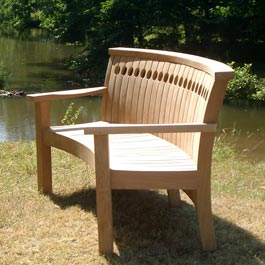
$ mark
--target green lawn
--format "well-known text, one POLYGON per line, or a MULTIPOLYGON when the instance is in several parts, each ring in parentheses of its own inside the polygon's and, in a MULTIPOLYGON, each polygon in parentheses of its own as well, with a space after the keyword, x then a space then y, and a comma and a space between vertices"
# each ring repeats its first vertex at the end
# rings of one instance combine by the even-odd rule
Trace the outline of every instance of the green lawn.
POLYGON ((103 257, 98 255, 94 173, 81 161, 60 151, 53 151, 54 169, 54 193, 49 196, 38 195, 36 184, 36 173, 35 146, 33 142, 18 142, 14 143, 0 143, 0 264, 134 264, 191 264, 256 265, 265 263, 265 162, 250 162, 239 158, 227 145, 217 144, 214 151, 213 168, 213 209, 218 247, 216 251, 209 253, 201 251, 196 216, 196 212, 187 197, 183 196, 183 205, 179 208, 171 209, 167 207, 167 198, 164 191, 113 191, 113 200, 115 254, 109 257, 103 257))

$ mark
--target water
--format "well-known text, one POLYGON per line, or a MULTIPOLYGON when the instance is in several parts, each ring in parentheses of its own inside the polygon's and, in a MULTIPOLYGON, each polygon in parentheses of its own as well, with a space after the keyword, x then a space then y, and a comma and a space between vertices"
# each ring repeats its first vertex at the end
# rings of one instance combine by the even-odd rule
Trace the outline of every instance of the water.
MULTIPOLYGON (((64 66, 65 60, 75 56, 82 49, 71 46, 68 46, 43 39, 38 41, 30 39, 16 39, 0 37, 0 60, 11 73, 7 81, 7 86, 8 90, 22 90, 28 93, 36 92, 49 91, 78 88, 80 86, 72 72, 68 71, 64 66)), ((34 115, 34 104, 24 98, 0 96, 0 142, 6 141, 31 140, 35 138, 34 115)), ((78 99, 74 100, 76 107, 83 105, 82 114, 77 122, 98 120, 100 104, 100 98, 96 98, 78 99)), ((55 102, 51 103, 52 121, 53 124, 59 124, 67 108, 72 101, 63 100, 65 101, 55 102)))
POLYGON ((227 137, 228 143, 231 145, 236 147, 236 149, 241 156, 253 160, 265 161, 265 106, 256 106, 248 107, 238 106, 224 105, 221 112, 219 119, 219 134, 222 134, 222 137, 227 137))
MULTIPOLYGON (((226 137, 231 145, 235 145, 243 157, 248 157, 257 160, 265 160, 265 107, 247 108, 225 105, 224 105, 222 109, 219 121, 219 133, 226 137)), ((6 141, 29 140, 35 139, 34 114, 34 106, 33 102, 29 101, 25 98, 14 98, 2 97, 0 100, 0 142, 6 141)), ((75 109, 82 105, 83 107, 82 113, 76 123, 95 121, 100 118, 100 113, 101 97, 88 97, 73 100, 53 101, 51 104, 51 123, 54 125, 60 125, 67 108, 71 102, 74 102, 75 109)))
MULTIPOLYGON (((16 98, 2 97, 0 100, 0 142, 7 141, 30 140, 36 139, 35 138, 34 103, 30 101, 25 98, 16 98)), ((61 121, 70 103, 73 102, 75 108, 82 106, 82 112, 80 116, 76 122, 79 123, 86 122, 95 121, 99 119, 100 115, 101 97, 88 97, 80 99, 68 100, 57 101, 51 102, 51 125, 62 125, 61 121)))
MULTIPOLYGON (((59 89, 72 88, 78 86, 73 75, 63 67, 63 61, 68 58, 77 53, 77 49, 63 45, 50 42, 26 41, 0 38, 0 58, 7 66, 11 70, 11 75, 8 81, 8 86, 13 89, 22 89, 28 91, 49 91, 59 89)), ((265 160, 265 107, 240 107, 224 105, 220 116, 219 125, 219 133, 223 131, 228 136, 230 144, 235 145, 239 152, 246 156, 254 159, 265 160)), ((0 97, 0 142, 6 141, 29 140, 35 139, 34 116, 34 104, 24 98, 14 98, 0 97)), ((89 98, 75 99, 75 106, 84 106, 81 116, 77 122, 86 122, 98 120, 100 113, 100 97, 89 98)), ((52 118, 52 124, 59 124, 68 106, 72 100, 54 101, 51 106, 52 118)))
POLYGON ((76 48, 48 41, 36 41, 12 39, 0 37, 0 60, 11 73, 8 79, 7 88, 11 90, 39 91, 55 90, 64 88, 69 85, 73 86, 76 85, 75 83, 73 74, 65 69, 64 62, 66 59, 76 55, 80 48, 76 48))

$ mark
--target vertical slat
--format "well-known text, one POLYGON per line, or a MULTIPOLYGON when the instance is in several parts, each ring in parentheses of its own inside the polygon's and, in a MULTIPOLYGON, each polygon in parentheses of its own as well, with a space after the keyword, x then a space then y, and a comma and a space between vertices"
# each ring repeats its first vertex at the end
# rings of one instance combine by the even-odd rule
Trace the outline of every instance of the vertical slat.
POLYGON ((145 69, 146 63, 146 61, 144 60, 140 60, 139 66, 136 72, 134 73, 136 77, 136 79, 134 83, 134 87, 132 99, 131 110, 131 122, 133 123, 137 123, 137 114, 139 101, 140 97, 140 93, 142 81, 142 78, 140 78, 140 74, 143 69, 145 69))
POLYGON ((148 121, 150 123, 158 123, 158 117, 159 111, 158 113, 160 106, 158 105, 157 98, 158 100, 161 96, 161 91, 159 91, 159 86, 160 82, 156 79, 158 79, 158 75, 163 69, 164 63, 162 62, 157 62, 156 69, 153 73, 152 76, 153 81, 152 86, 152 97, 150 100, 150 105, 148 121))
MULTIPOLYGON (((194 116, 196 107, 196 103, 197 95, 196 96, 194 89, 195 91, 196 82, 199 75, 200 70, 194 70, 193 74, 191 78, 191 82, 190 93, 191 93, 190 97, 189 110, 187 114, 187 122, 194 122, 194 116)), ((194 145, 194 141, 195 133, 189 133, 186 138, 185 140, 188 144, 187 149, 187 153, 192 157, 194 161, 197 161, 197 157, 196 156, 197 152, 193 149, 197 149, 197 147, 198 146, 194 145)))
POLYGON ((98 227, 99 249, 100 254, 108 254, 113 252, 113 244, 112 221, 112 206, 111 183, 110 179, 109 158, 109 146, 108 135, 94 135, 95 157, 95 162, 96 184, 96 193, 97 209, 98 227))
POLYGON ((168 92, 168 85, 164 80, 165 76, 168 76, 168 72, 171 65, 169 64, 171 63, 166 62, 164 65, 163 70, 163 74, 162 78, 160 82, 161 83, 160 88, 162 91, 162 95, 160 101, 161 99, 159 114, 159 122, 157 123, 163 123, 165 118, 165 112, 167 100, 168 92))
MULTIPOLYGON (((175 88, 174 83, 174 76, 175 70, 177 66, 176 64, 171 64, 168 73, 168 81, 167 79, 168 85, 168 94, 167 99, 166 106, 165 110, 164 123, 171 123, 171 119, 170 112, 172 108, 172 104, 174 104, 174 96, 173 98, 175 88)), ((169 133, 164 133, 163 136, 164 139, 170 141, 171 139, 171 134, 169 133)))
MULTIPOLYGON (((178 86, 175 83, 176 79, 179 75, 180 68, 180 64, 177 64, 173 74, 174 78, 172 84, 173 88, 174 92, 173 90, 172 100, 170 108, 169 119, 169 123, 173 123, 175 122, 174 117, 175 117, 175 113, 177 105, 177 100, 179 92, 178 86)), ((169 134, 169 138, 168 140, 173 143, 174 135, 176 134, 169 134)))
MULTIPOLYGON (((192 91, 192 100, 190 104, 191 105, 188 117, 188 119, 192 121, 193 122, 202 122, 201 115, 202 108, 205 104, 205 102, 200 100, 202 100, 202 98, 199 93, 200 89, 203 85, 203 84, 205 77, 205 73, 201 71, 197 70, 196 71, 194 75, 195 78, 192 80, 194 80, 196 85, 194 89, 192 91)), ((198 156, 198 151, 199 145, 200 133, 193 133, 188 136, 185 140, 187 142, 191 143, 187 150, 189 154, 193 157, 193 158, 196 163, 198 156)))
POLYGON ((112 120, 112 109, 114 94, 115 90, 116 74, 114 73, 115 69, 115 67, 119 64, 120 58, 120 56, 113 56, 111 62, 112 62, 108 84, 108 92, 105 96, 104 94, 104 99, 102 108, 104 112, 104 117, 106 121, 111 122, 112 120))
POLYGON ((150 118, 149 118, 151 113, 154 108, 154 103, 152 100, 152 99, 156 93, 156 86, 153 84, 155 83, 154 79, 154 75, 157 70, 158 64, 158 62, 157 61, 153 61, 151 65, 150 69, 147 68, 146 78, 148 79, 147 84, 145 96, 145 99, 143 109, 143 115, 142 122, 145 123, 150 123, 150 118))
MULTIPOLYGON (((178 84, 180 91, 177 104, 178 113, 176 113, 177 117, 176 121, 177 123, 181 123, 183 119, 184 111, 184 103, 186 96, 186 92, 184 88, 183 87, 184 81, 187 76, 189 72, 190 67, 186 66, 183 67, 183 71, 180 75, 180 78, 178 82, 178 84)), ((181 141, 182 139, 181 134, 176 134, 176 139, 177 145, 181 147, 182 143, 181 141)))
POLYGON ((201 73, 200 79, 198 84, 199 84, 196 90, 197 97, 196 108, 194 119, 196 121, 200 121, 201 119, 202 109, 204 105, 204 101, 200 96, 199 94, 200 88, 203 84, 205 78, 205 74, 206 73, 202 72, 201 73))
MULTIPOLYGON (((163 85, 163 91, 161 101, 159 116, 159 123, 165 123, 166 116, 166 110, 168 102, 169 88, 170 88, 169 79, 168 81, 170 74, 174 69, 174 64, 166 63, 165 63, 163 71, 163 77, 161 81, 163 85)), ((164 133, 161 133, 157 135, 160 136, 158 137, 164 138, 164 133)))
POLYGON ((155 123, 159 123, 159 119, 161 103, 161 99, 163 94, 163 87, 164 87, 160 80, 159 81, 160 75, 163 75, 165 63, 164 62, 160 62, 158 67, 157 70, 158 75, 156 80, 155 83, 157 91, 155 101, 155 105, 154 103, 155 108, 153 116, 153 122, 155 123))
MULTIPOLYGON (((205 111, 205 105, 207 104, 203 98, 199 95, 200 87, 201 86, 203 86, 205 82, 205 78, 206 78, 210 77, 204 72, 200 71, 197 80, 198 85, 195 91, 195 99, 196 99, 194 103, 194 115, 193 120, 196 122, 203 122, 203 118, 205 111)), ((193 136, 193 157, 197 157, 196 158, 195 162, 197 162, 198 156, 198 150, 200 143, 200 133, 194 133, 193 136)))
MULTIPOLYGON (((173 119, 174 123, 180 123, 179 119, 180 115, 180 111, 179 109, 181 104, 183 92, 183 90, 179 85, 179 79, 182 77, 185 70, 185 65, 181 65, 179 71, 178 75, 178 79, 173 82, 177 84, 175 84, 178 91, 176 101, 174 112, 174 116, 173 119)), ((177 133, 176 133, 172 135, 172 142, 177 145, 178 145, 177 139, 178 135, 177 133)))
POLYGON ((151 69, 152 61, 148 60, 146 63, 145 67, 142 70, 141 68, 140 75, 142 80, 140 90, 138 102, 137 111, 137 123, 143 123, 144 110, 144 106, 146 99, 146 92, 148 85, 148 81, 149 81, 146 76, 147 76, 147 71, 151 69))
POLYGON ((127 58, 129 59, 126 59, 126 72, 127 73, 123 74, 123 78, 120 91, 119 104, 118 114, 119 116, 118 121, 121 123, 125 123, 125 117, 126 99, 128 90, 132 89, 129 87, 130 83, 130 79, 129 72, 132 67, 133 61, 133 59, 131 58, 127 58))
POLYGON ((43 134, 45 129, 50 127, 50 113, 49 102, 35 102, 35 116, 36 136, 37 158, 37 166, 38 186, 38 190, 42 193, 47 193, 52 192, 52 179, 51 158, 51 147, 46 145, 43 140, 44 139, 43 134))
POLYGON ((172 98, 172 92, 170 92, 171 85, 169 81, 170 76, 174 70, 175 66, 175 64, 171 64, 167 63, 166 66, 167 69, 164 70, 166 70, 162 81, 164 84, 163 94, 163 98, 164 98, 161 104, 161 108, 160 109, 163 114, 163 115, 160 116, 160 123, 166 123, 168 119, 167 115, 169 112, 171 102, 172 98))
MULTIPOLYGON (((192 98, 192 93, 190 89, 189 88, 189 83, 191 79, 192 81, 192 77, 194 73, 194 68, 190 68, 187 76, 184 82, 185 82, 185 88, 184 86, 185 92, 185 96, 183 99, 184 102, 182 103, 184 104, 183 109, 184 109, 183 113, 182 122, 185 123, 190 122, 188 119, 188 115, 190 107, 190 103, 192 98)), ((187 154, 191 155, 190 150, 190 146, 194 144, 187 139, 190 137, 190 133, 183 133, 181 135, 182 141, 181 139, 182 144, 183 145, 181 145, 183 149, 187 154)))
POLYGON ((125 108, 125 113, 124 122, 126 123, 130 123, 131 121, 131 113, 133 98, 134 94, 135 84, 137 78, 135 75, 136 72, 139 67, 139 63, 140 63, 139 59, 135 59, 133 60, 132 69, 132 73, 130 77, 129 76, 127 95, 126 93, 125 108))
POLYGON ((119 105, 120 95, 122 87, 124 76, 122 73, 122 72, 126 66, 126 58, 124 57, 120 57, 119 65, 120 69, 119 73, 117 74, 116 75, 116 79, 114 85, 114 92, 112 96, 112 103, 111 114, 112 114, 111 118, 111 122, 119 122, 119 105))
POLYGON ((194 120, 195 113, 196 109, 196 105, 197 101, 198 98, 196 93, 195 90, 196 85, 200 78, 201 72, 202 71, 196 70, 195 70, 192 77, 191 98, 189 110, 187 118, 190 122, 193 122, 194 120))
MULTIPOLYGON (((104 86, 108 88, 109 88, 110 79, 112 75, 111 76, 111 72, 113 65, 113 57, 112 55, 109 59, 107 68, 104 82, 104 86)), ((108 101, 108 93, 105 93, 103 96, 102 100, 101 113, 101 120, 107 121, 106 120, 107 103, 108 101)))

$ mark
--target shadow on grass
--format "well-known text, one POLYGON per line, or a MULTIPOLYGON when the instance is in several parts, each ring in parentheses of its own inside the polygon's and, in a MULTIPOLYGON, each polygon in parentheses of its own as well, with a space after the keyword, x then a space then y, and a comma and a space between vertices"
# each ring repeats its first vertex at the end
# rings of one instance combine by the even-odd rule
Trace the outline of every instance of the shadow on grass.
MULTIPOLYGON (((153 191, 113 191, 113 211, 114 233, 114 241, 117 247, 119 254, 114 254, 106 258, 109 264, 227 264, 245 264, 250 265, 265 264, 265 244, 257 239, 247 231, 215 215, 215 225, 218 248, 213 252, 204 252, 200 250, 200 241, 197 223, 196 211, 190 204, 183 202, 182 206, 178 208, 167 208, 167 196, 153 191)), ((63 209, 77 205, 85 211, 91 211, 96 213, 95 190, 89 189, 64 196, 53 194, 50 195, 51 200, 63 209)))

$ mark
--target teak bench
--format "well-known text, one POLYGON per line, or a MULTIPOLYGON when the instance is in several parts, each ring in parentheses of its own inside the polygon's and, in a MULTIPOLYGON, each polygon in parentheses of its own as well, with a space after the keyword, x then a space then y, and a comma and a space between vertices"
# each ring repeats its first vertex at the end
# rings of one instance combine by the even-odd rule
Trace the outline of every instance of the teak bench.
POLYGON ((38 181, 38 189, 43 193, 52 192, 51 147, 59 148, 80 158, 95 169, 96 179, 96 193, 99 243, 99 252, 105 254, 113 252, 112 217, 112 189, 164 189, 168 190, 169 205, 178 205, 180 201, 179 189, 184 190, 195 204, 197 210, 199 227, 203 250, 215 250, 216 244, 211 209, 210 181, 212 152, 218 115, 228 81, 233 77, 233 70, 223 63, 196 56, 173 52, 143 49, 123 48, 111 48, 109 62, 107 67, 104 86, 100 87, 29 95, 28 97, 35 102, 38 181), (102 94, 102 114, 100 122, 66 126, 50 127, 50 120, 49 101, 54 100, 86 96, 102 94))

